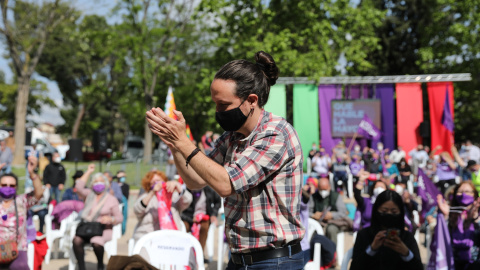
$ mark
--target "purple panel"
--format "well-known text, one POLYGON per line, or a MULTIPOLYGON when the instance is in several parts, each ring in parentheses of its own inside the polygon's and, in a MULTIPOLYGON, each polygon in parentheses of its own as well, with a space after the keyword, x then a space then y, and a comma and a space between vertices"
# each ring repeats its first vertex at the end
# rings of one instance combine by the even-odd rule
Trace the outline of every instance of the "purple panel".
POLYGON ((351 85, 350 87, 349 85, 350 91, 350 99, 359 99, 361 94, 361 86, 359 85, 351 85))
MULTIPOLYGON (((394 84, 376 84, 376 98, 381 100, 381 108, 382 136, 383 137, 379 140, 383 142, 385 148, 392 150, 395 148, 395 136, 394 132, 395 114, 394 88, 394 84)), ((376 144, 380 141, 373 141, 371 146, 376 147, 376 144)))
POLYGON ((330 155, 332 150, 335 146, 341 139, 333 139, 331 129, 331 101, 337 98, 341 98, 341 85, 319 85, 319 110, 320 114, 321 134, 321 144, 330 155))

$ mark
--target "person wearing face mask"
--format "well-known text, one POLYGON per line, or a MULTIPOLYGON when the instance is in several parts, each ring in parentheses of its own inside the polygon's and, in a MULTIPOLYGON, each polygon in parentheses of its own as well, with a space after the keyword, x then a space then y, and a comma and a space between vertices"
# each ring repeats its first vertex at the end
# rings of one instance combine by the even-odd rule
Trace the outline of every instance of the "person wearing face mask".
POLYGON ((438 178, 438 182, 436 184, 442 194, 445 194, 445 191, 451 186, 455 185, 456 172, 457 166, 450 156, 448 152, 442 152, 436 162, 432 163, 433 167, 432 170, 435 171, 438 178))
POLYGON ((106 171, 103 173, 108 180, 109 182, 109 188, 107 188, 107 191, 112 195, 116 197, 120 204, 121 203, 122 203, 123 194, 119 184, 117 181, 114 181, 114 176, 110 171, 106 171))
POLYGON ((347 210, 344 201, 338 192, 331 190, 329 179, 325 177, 319 178, 318 191, 311 196, 309 203, 310 217, 320 222, 325 228, 325 236, 336 244, 338 233, 349 228, 351 224, 340 224, 340 221, 347 221, 347 210))
POLYGON ((381 181, 375 181, 373 185, 370 185, 368 192, 369 197, 364 197, 361 195, 363 188, 364 190, 365 182, 369 177, 370 173, 362 170, 359 174, 359 180, 355 186, 354 193, 354 197, 357 203, 357 208, 353 225, 353 230, 358 231, 363 228, 366 228, 370 226, 371 222, 372 207, 378 195, 387 189, 387 185, 381 181))
POLYGON ((406 226, 407 229, 414 234, 418 228, 418 224, 416 224, 414 220, 413 211, 418 211, 418 204, 414 199, 410 193, 408 192, 406 184, 400 183, 395 186, 395 190, 402 198, 405 208, 405 218, 404 218, 406 226))
POLYGON ((358 156, 360 160, 362 158, 363 154, 362 149, 361 151, 361 146, 359 145, 355 145, 354 148, 354 150, 350 152, 350 156, 353 158, 354 155, 358 156))
POLYGON ((27 255, 27 211, 39 201, 43 194, 43 190, 41 180, 34 170, 38 163, 37 157, 29 157, 27 167, 30 172, 30 176, 33 182, 34 191, 24 194, 17 194, 18 183, 18 179, 16 175, 9 173, 0 176, 0 245, 2 245, 2 251, 0 254, 2 261, 6 258, 4 252, 5 246, 11 246, 6 242, 16 243, 18 256, 9 262, 0 263, 0 269, 23 270, 28 270, 27 255))
POLYGON ((207 157, 190 142, 185 133, 185 120, 180 111, 173 111, 178 120, 171 119, 159 107, 146 112, 150 130, 166 143, 172 151, 178 172, 190 189, 197 190, 209 184, 224 199, 227 238, 232 256, 226 269, 241 269, 258 267, 264 269, 281 264, 292 269, 303 269, 303 256, 300 242, 304 235, 304 229, 299 218, 301 193, 303 181, 303 154, 298 135, 293 126, 284 119, 264 110, 270 91, 270 87, 275 84, 279 74, 278 68, 272 56, 262 51, 255 53, 255 63, 245 60, 234 60, 225 65, 216 73, 210 88, 212 100, 216 105, 215 119, 225 131, 215 143, 215 147, 207 157))
POLYGON ((75 187, 79 195, 86 198, 84 209, 82 210, 81 219, 87 222, 99 222, 105 226, 101 236, 95 236, 89 239, 83 238, 78 235, 73 238, 73 250, 78 263, 79 270, 85 270, 84 247, 86 243, 91 243, 98 262, 97 267, 98 270, 104 270, 104 265, 103 261, 104 253, 104 244, 112 239, 112 227, 122 222, 123 216, 119 208, 119 204, 117 199, 107 191, 110 183, 106 177, 101 173, 95 173, 91 178, 91 183, 89 188, 86 187, 86 183, 95 170, 95 164, 89 164, 87 170, 76 183, 75 187))
POLYGON ((193 198, 191 193, 181 184, 175 180, 168 181, 164 173, 158 170, 154 170, 147 173, 143 178, 141 183, 145 191, 136 201, 133 207, 133 210, 138 220, 132 238, 136 241, 146 234, 158 230, 172 228, 177 229, 181 228, 183 222, 180 215, 191 203, 193 198), (166 209, 160 209, 160 211, 171 212, 171 219, 165 220, 160 220, 159 212, 159 208, 169 204, 172 205, 166 209), (159 200, 165 197, 156 196, 163 192, 166 196, 165 203, 160 205, 159 200))
POLYGON ((412 173, 410 165, 407 163, 405 158, 401 158, 399 163, 397 165, 398 170, 400 175, 399 176, 397 179, 397 183, 401 183, 405 184, 409 181, 411 173, 412 173))
POLYGON ((359 173, 364 170, 364 166, 361 162, 361 160, 359 156, 357 155, 352 155, 351 159, 351 163, 349 165, 350 171, 353 176, 353 181, 354 183, 358 182, 359 178, 359 173))
POLYGON ((465 181, 456 186, 453 192, 453 198, 450 207, 445 201, 441 195, 436 196, 439 210, 446 216, 448 216, 448 225, 453 253, 455 270, 476 269, 480 269, 480 259, 478 255, 478 251, 480 247, 480 227, 478 223, 479 219, 479 214, 480 198, 471 181, 465 181))
POLYGON ((317 175, 315 176, 327 175, 330 167, 331 165, 331 160, 324 148, 320 148, 320 150, 316 153, 312 159, 312 166, 313 172, 317 175))
POLYGON ((404 230, 404 206, 401 197, 395 191, 387 190, 378 195, 372 208, 371 226, 363 229, 359 231, 354 245, 351 266, 350 270, 365 269, 373 270, 380 269, 397 269, 422 270, 423 266, 420 255, 418 245, 412 233, 408 231, 404 230))
POLYGON ((122 224, 122 235, 125 233, 126 229, 128 214, 128 200, 129 196, 130 188, 129 184, 126 183, 126 175, 125 171, 121 170, 119 170, 116 175, 116 179, 118 180, 118 184, 121 190, 123 196, 122 197, 123 210, 123 214, 124 218, 122 224))
POLYGON ((46 187, 50 189, 50 193, 57 202, 58 204, 61 200, 60 193, 64 189, 64 185, 66 178, 66 172, 64 167, 61 163, 61 158, 59 153, 55 152, 52 156, 52 162, 45 167, 43 175, 43 180, 46 187))
POLYGON ((399 146, 398 147, 398 148, 391 151, 389 157, 390 155, 390 157, 394 163, 400 163, 401 159, 405 159, 406 155, 405 150, 404 152, 403 147, 399 146))
POLYGON ((4 140, 0 140, 0 175, 11 172, 11 164, 13 160, 13 154, 12 150, 8 147, 6 141, 4 140))

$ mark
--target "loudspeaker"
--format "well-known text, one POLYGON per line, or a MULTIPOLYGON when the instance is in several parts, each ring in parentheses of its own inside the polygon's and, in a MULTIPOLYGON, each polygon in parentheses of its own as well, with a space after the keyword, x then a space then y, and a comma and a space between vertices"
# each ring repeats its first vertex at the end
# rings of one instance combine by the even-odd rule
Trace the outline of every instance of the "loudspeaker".
POLYGON ((99 130, 95 130, 93 136, 93 147, 95 152, 102 151, 106 151, 107 149, 107 133, 105 130, 97 129, 99 130))
POLYGON ((419 130, 420 136, 424 138, 429 138, 431 134, 430 123, 429 121, 422 121, 424 122, 420 123, 419 130))
POLYGON ((25 144, 26 146, 30 146, 31 145, 32 135, 32 128, 28 128, 26 129, 25 138, 25 144))
POLYGON ((71 161, 82 161, 83 159, 82 147, 83 145, 82 139, 72 139, 68 140, 69 147, 68 160, 71 161))

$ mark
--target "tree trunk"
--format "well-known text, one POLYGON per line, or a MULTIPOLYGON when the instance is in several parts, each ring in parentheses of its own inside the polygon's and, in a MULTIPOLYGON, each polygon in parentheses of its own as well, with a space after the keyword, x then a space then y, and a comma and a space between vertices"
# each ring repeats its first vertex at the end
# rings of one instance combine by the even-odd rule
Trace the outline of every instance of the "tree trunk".
POLYGON ((81 123, 85 114, 86 106, 86 104, 82 104, 80 110, 78 111, 76 119, 72 129, 72 139, 76 139, 78 137, 78 133, 80 126, 81 123))
POLYGON ((19 77, 18 84, 18 92, 15 113, 15 125, 14 129, 15 145, 15 150, 14 155, 13 164, 25 164, 25 141, 27 105, 28 103, 30 83, 30 76, 19 77))
POLYGON ((152 154, 152 133, 149 128, 148 125, 148 123, 145 119, 145 127, 144 146, 144 150, 143 159, 144 163, 149 163, 151 162, 152 154))

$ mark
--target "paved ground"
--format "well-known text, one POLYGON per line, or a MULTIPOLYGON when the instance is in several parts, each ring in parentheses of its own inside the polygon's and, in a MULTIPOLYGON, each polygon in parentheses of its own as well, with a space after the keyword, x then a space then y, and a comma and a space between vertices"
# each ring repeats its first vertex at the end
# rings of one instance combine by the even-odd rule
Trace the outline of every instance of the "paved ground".
MULTIPOLYGON (((128 246, 127 242, 131 237, 135 226, 137 221, 135 216, 134 216, 132 208, 130 207, 129 215, 127 225, 127 230, 124 236, 118 240, 118 255, 128 255, 128 246)), ((63 254, 59 254, 61 257, 57 259, 51 258, 49 265, 43 264, 43 269, 54 270, 58 269, 61 270, 68 270, 68 259, 63 258, 63 254)), ((96 270, 97 261, 95 256, 92 250, 86 250, 85 255, 86 265, 88 270, 96 270)), ((347 233, 345 239, 345 251, 353 247, 352 234, 347 233)), ((217 259, 215 254, 212 262, 208 263, 206 266, 206 270, 212 270, 217 269, 217 259)), ((426 264, 426 260, 427 252, 423 245, 419 244, 420 251, 423 263, 426 264)), ((137 194, 132 193, 129 199, 129 205, 133 205, 133 202, 137 199, 137 194)), ((420 242, 423 243, 424 236, 421 233, 420 238, 420 242)), ((108 262, 105 255, 104 261, 106 266, 108 262)), ((226 266, 227 258, 225 258, 224 266, 226 266)), ((338 265, 336 269, 341 269, 338 265)), ((217 243, 216 239, 214 243, 217 243)), ((217 234, 215 232, 215 237, 217 234)), ((216 245, 215 248, 216 251, 216 245)))

